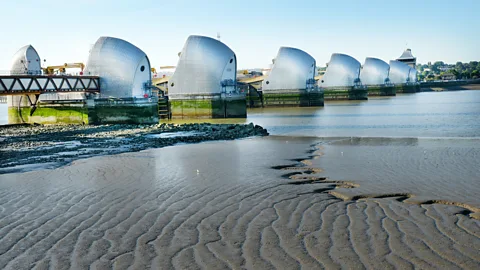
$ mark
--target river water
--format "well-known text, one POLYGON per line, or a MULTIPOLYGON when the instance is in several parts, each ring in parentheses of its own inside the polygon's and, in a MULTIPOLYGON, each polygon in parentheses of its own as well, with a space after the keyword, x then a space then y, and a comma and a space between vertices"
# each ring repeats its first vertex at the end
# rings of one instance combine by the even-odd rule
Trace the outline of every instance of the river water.
POLYGON ((480 91, 464 91, 462 92, 443 92, 435 93, 429 92, 381 98, 371 98, 367 101, 350 101, 326 102, 324 108, 301 108, 261 109, 249 111, 248 120, 265 127, 273 134, 324 137, 337 136, 348 137, 352 136, 379 137, 480 137, 480 91))
MULTIPOLYGON (((191 122, 236 123, 247 123, 252 122, 268 129, 270 134, 282 135, 322 137, 422 137, 480 137, 480 91, 457 91, 455 92, 426 92, 422 93, 398 95, 394 97, 372 97, 367 101, 346 101, 326 102, 324 107, 314 108, 282 108, 248 109, 248 119, 194 120, 196 121, 174 120, 175 123, 191 122)), ((0 124, 8 124, 7 104, 0 104, 0 124)))

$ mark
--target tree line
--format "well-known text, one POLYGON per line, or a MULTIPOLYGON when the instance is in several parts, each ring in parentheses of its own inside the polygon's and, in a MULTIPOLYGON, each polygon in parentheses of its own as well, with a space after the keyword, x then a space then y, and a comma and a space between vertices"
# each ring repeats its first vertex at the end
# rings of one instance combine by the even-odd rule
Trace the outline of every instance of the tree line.
POLYGON ((442 61, 437 61, 433 63, 429 62, 426 64, 417 64, 418 76, 419 81, 426 80, 438 80, 442 78, 446 75, 452 75, 457 79, 476 79, 480 78, 480 62, 476 61, 471 61, 468 63, 457 62, 456 64, 447 64, 442 61))

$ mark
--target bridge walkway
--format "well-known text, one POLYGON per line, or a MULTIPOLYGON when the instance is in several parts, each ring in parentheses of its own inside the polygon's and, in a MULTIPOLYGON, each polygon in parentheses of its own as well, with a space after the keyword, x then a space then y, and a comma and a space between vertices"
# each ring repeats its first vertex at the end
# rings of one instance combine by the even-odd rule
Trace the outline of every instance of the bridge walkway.
POLYGON ((97 76, 55 76, 33 75, 10 75, 8 76, 0 76, 0 96, 16 95, 37 94, 61 92, 100 92, 100 78, 97 76))

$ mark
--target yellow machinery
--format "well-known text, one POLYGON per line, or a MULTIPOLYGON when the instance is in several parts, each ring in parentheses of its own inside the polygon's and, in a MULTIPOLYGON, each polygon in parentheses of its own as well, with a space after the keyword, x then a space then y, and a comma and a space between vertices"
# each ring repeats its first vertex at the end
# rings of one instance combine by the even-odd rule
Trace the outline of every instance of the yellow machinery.
POLYGON ((60 73, 65 73, 66 69, 69 68, 80 68, 82 72, 85 66, 83 63, 65 63, 64 65, 54 66, 47 66, 46 68, 42 68, 44 73, 44 74, 49 75, 55 74, 55 71, 57 71, 60 73))
MULTIPOLYGON (((172 69, 177 67, 175 66, 160 66, 159 70, 160 69, 172 69)), ((157 73, 156 68, 152 67, 151 70, 152 73, 157 73)))

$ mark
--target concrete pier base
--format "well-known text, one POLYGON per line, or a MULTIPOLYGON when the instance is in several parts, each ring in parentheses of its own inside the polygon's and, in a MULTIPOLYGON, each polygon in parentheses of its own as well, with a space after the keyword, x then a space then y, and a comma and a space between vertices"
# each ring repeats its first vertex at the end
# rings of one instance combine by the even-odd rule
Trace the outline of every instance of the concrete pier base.
POLYGON ((295 89, 290 89, 288 90, 266 90, 261 94, 263 102, 262 101, 263 107, 309 107, 324 106, 324 94, 323 90, 317 90, 295 89))
POLYGON ((246 110, 246 98, 245 94, 222 94, 201 94, 169 95, 169 101, 172 119, 193 118, 246 118, 247 113, 246 110))
POLYGON ((395 96, 396 94, 396 88, 392 85, 374 85, 370 86, 367 86, 368 92, 368 96, 395 96))
POLYGON ((342 87, 326 87, 328 88, 324 88, 324 99, 327 100, 368 100, 368 92, 367 88, 342 87))
POLYGON ((143 124, 153 124, 158 123, 158 107, 156 99, 136 99, 132 98, 116 99, 88 99, 54 100, 41 100, 37 102, 34 95, 30 95, 30 102, 26 96, 15 96, 9 99, 8 118, 9 124, 29 123, 46 124, 111 124, 120 123, 143 124), (30 104, 31 101, 34 105, 30 104))
POLYGON ((264 107, 263 100, 263 92, 255 89, 252 87, 251 86, 248 90, 246 97, 246 103, 249 108, 260 108, 264 107))
POLYGON ((400 85, 395 85, 396 94, 397 93, 413 93, 420 92, 420 85, 418 84, 404 84, 400 85))

